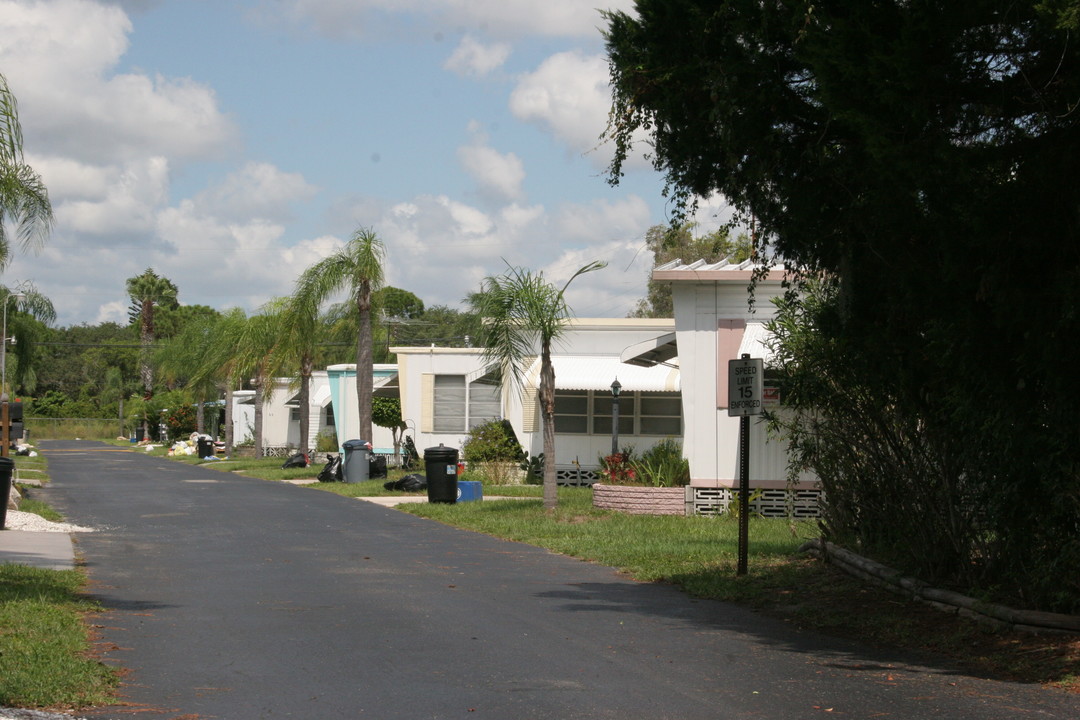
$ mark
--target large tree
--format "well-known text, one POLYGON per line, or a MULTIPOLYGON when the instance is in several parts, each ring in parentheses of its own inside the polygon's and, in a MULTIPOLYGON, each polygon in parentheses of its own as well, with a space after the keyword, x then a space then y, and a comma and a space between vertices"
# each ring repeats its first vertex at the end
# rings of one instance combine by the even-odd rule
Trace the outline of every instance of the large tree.
POLYGON ((543 273, 512 267, 501 276, 489 276, 483 281, 481 292, 470 297, 470 301, 484 321, 482 333, 485 360, 492 363, 520 389, 531 359, 539 352, 541 364, 538 394, 542 420, 544 463, 543 493, 545 509, 554 509, 558 501, 555 467, 555 374, 551 356, 552 345, 561 337, 571 312, 565 298, 565 293, 571 282, 579 276, 605 267, 606 263, 594 262, 579 268, 561 288, 557 288, 544 277, 543 273))
MULTIPOLYGON (((607 39, 614 96, 609 133, 616 151, 610 179, 617 181, 642 132, 677 204, 720 192, 758 228, 762 243, 805 277, 823 276, 836 285, 815 314, 815 331, 842 351, 866 389, 888 400, 882 412, 894 413, 933 439, 934 466, 982 508, 981 526, 987 545, 973 556, 984 587, 1007 587, 1030 605, 1080 610, 1080 495, 1076 491, 1080 465, 1075 416, 1080 386, 1080 185, 1074 181, 1080 161, 1080 45, 1075 40, 1078 3, 1074 0, 932 3, 839 0, 763 3, 756 0, 638 0, 636 14, 608 13, 607 39)), ((855 521, 835 533, 881 550, 887 527, 855 521)), ((923 476, 908 492, 926 493, 936 479, 923 476)), ((833 468, 816 467, 826 484, 833 468)), ((876 490, 864 481, 862 500, 876 490)), ((948 514, 956 508, 943 504, 933 511, 948 514)))
MULTIPOLYGON (((688 262, 700 260, 713 263, 726 259, 734 263, 743 262, 751 256, 752 244, 747 234, 740 234, 733 240, 729 228, 722 228, 700 236, 693 235, 694 225, 685 223, 679 226, 657 225, 648 229, 645 238, 647 249, 653 253, 653 264, 658 265, 678 259, 688 262)), ((674 310, 670 283, 650 279, 647 283, 646 296, 640 300, 629 317, 646 318, 672 318, 674 310)))
POLYGON ((17 237, 24 248, 33 248, 41 245, 51 230, 53 215, 46 187, 38 174, 24 161, 22 130, 18 115, 17 101, 10 89, 4 76, 0 73, 0 270, 10 261, 10 242, 5 225, 9 221, 15 224, 17 237))
POLYGON ((306 307, 318 307, 335 293, 346 291, 357 313, 356 337, 356 371, 359 439, 370 441, 372 437, 373 360, 372 313, 372 294, 382 287, 384 280, 383 266, 385 255, 385 247, 372 228, 358 228, 343 249, 309 267, 298 279, 294 294, 295 302, 306 307))

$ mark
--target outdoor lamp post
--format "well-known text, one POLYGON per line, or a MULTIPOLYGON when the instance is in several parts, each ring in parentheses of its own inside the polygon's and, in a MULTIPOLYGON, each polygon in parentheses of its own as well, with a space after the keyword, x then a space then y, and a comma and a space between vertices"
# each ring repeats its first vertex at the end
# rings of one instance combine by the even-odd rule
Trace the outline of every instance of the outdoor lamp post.
POLYGON ((13 298, 18 302, 26 298, 24 293, 15 293, 13 294, 8 294, 3 303, 3 308, 2 347, 0 347, 0 396, 6 399, 7 388, 6 383, 6 352, 8 343, 7 328, 7 316, 9 301, 13 298))
POLYGON ((619 397, 622 387, 616 376, 616 378, 610 387, 613 398, 612 413, 612 456, 619 452, 618 442, 619 426, 619 397))

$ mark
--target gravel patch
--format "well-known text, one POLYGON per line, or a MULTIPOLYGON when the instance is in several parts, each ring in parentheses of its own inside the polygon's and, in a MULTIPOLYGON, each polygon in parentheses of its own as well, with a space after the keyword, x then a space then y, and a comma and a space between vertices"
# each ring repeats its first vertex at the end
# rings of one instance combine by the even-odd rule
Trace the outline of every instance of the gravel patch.
MULTIPOLYGON (((84 527, 72 524, 51 522, 36 514, 8 509, 5 524, 6 530, 18 530, 38 532, 95 532, 94 528, 84 527)), ((6 720, 2 714, 0 720, 6 720)))
POLYGON ((60 714, 41 711, 21 709, 4 708, 0 708, 0 720, 85 720, 85 718, 79 719, 67 714, 60 714))

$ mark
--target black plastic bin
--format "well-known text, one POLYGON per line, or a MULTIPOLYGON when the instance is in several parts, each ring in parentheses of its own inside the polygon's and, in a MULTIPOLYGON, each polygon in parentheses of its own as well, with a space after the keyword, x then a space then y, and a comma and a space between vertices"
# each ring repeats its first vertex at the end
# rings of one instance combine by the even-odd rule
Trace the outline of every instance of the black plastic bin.
POLYGON ((11 481, 15 464, 11 458, 7 457, 0 457, 0 530, 4 530, 6 521, 7 509, 12 485, 11 481))
POLYGON ((429 502, 454 504, 457 500, 457 474, 458 450, 441 444, 439 446, 425 449, 424 456, 428 496, 429 502))
POLYGON ((215 450, 214 441, 208 437, 204 438, 200 437, 196 440, 197 456, 200 458, 215 457, 215 450))
POLYGON ((367 481, 368 477, 369 462, 368 458, 369 452, 366 441, 360 440, 348 440, 342 446, 344 454, 343 461, 343 475, 346 483, 357 483, 367 481))

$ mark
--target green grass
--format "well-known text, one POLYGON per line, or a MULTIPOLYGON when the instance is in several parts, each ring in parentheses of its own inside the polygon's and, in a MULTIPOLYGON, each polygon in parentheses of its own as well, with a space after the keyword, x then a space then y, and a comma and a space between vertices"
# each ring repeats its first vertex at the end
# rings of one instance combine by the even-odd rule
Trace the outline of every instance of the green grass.
POLYGON ((757 605, 777 580, 789 579, 785 568, 789 559, 803 542, 816 534, 816 526, 808 522, 791 524, 786 520, 752 520, 751 531, 749 575, 738 579, 735 574, 738 556, 738 524, 726 518, 631 515, 593 508, 591 488, 559 488, 559 506, 550 514, 543 509, 541 500, 486 501, 481 503, 402 505, 400 510, 491 535, 548 548, 556 552, 619 568, 639 580, 675 583, 694 596, 731 600, 757 605))
POLYGON ((81 572, 74 570, 61 571, 45 570, 16 565, 0 565, 0 706, 43 708, 74 708, 110 702, 118 680, 117 673, 93 658, 88 626, 84 622, 84 615, 100 611, 99 606, 81 594, 85 580, 81 572))

